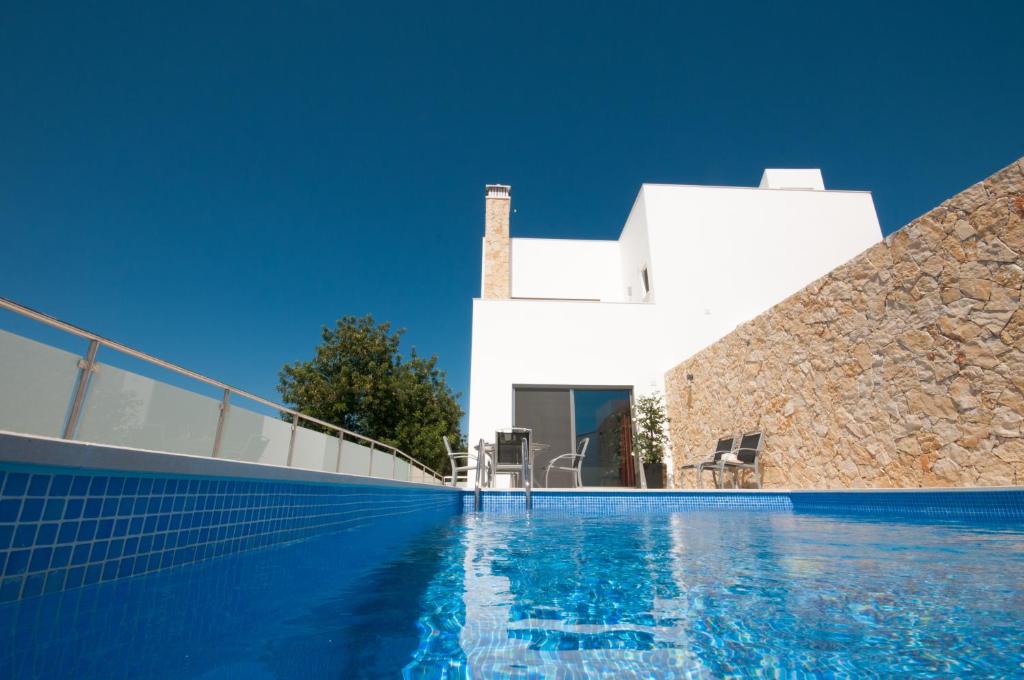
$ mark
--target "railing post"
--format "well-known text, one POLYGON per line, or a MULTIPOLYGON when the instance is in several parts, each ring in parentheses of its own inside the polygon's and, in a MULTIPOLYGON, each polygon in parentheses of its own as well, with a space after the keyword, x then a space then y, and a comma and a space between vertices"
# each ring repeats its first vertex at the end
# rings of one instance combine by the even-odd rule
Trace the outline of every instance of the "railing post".
POLYGON ((212 457, 218 457, 222 444, 223 433, 226 419, 230 406, 229 402, 230 390, 224 389, 223 393, 217 427, 212 452, 212 457))
POLYGON ((371 442, 370 446, 369 457, 369 461, 368 476, 371 477, 373 476, 373 462, 375 447, 375 443, 371 442))
POLYGON ((297 432, 299 416, 295 414, 292 419, 291 432, 286 467, 292 467, 293 456, 297 432))
POLYGON ((393 480, 397 481, 397 450, 393 449, 391 454, 393 459, 392 476, 393 480))
POLYGON ((86 356, 78 362, 80 370, 73 401, 64 430, 63 439, 69 439, 73 438, 91 379, 92 374, 96 371, 96 357, 99 347, 99 342, 94 339, 89 342, 86 356))
POLYGON ((338 435, 338 451, 336 465, 336 472, 340 474, 340 469, 342 456, 343 444, 343 440, 344 432, 339 430, 338 435))

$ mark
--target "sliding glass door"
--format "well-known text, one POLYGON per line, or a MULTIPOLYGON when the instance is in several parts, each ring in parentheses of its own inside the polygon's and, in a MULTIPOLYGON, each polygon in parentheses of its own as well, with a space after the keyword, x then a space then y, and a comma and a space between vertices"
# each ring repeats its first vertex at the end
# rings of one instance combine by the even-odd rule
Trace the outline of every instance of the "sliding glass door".
MULTIPOLYGON (((574 451, 581 440, 586 438, 589 442, 580 468, 583 486, 634 487, 636 482, 632 453, 632 429, 630 416, 632 391, 627 388, 553 387, 524 387, 514 388, 514 426, 530 428, 533 432, 533 442, 547 446, 534 455, 533 482, 535 488, 544 488, 547 464, 557 456, 574 451)), ((550 487, 572 487, 573 472, 553 469, 548 477, 550 487)), ((562 458, 556 465, 566 465, 570 461, 562 458)))

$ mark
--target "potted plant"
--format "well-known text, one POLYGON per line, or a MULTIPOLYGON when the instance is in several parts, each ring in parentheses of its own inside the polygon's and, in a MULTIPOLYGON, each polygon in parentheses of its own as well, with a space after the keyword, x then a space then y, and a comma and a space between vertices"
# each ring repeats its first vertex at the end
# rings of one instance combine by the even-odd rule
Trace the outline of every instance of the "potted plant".
POLYGON ((643 462, 644 473, 648 488, 666 488, 666 467, 663 460, 668 439, 665 431, 669 421, 665 411, 664 401, 661 395, 655 392, 649 395, 638 397, 633 407, 636 432, 633 446, 639 451, 643 462))

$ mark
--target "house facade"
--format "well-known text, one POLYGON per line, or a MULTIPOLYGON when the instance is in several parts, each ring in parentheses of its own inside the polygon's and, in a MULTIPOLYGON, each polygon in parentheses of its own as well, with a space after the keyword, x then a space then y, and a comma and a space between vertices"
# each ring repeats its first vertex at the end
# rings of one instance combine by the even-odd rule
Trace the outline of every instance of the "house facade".
POLYGON ((582 471, 584 486, 634 486, 637 472, 630 455, 630 403, 639 395, 663 390, 666 371, 881 240, 882 235, 870 192, 826 190, 819 170, 767 169, 758 187, 732 187, 643 184, 617 240, 584 240, 512 238, 510 232, 511 187, 499 184, 486 186, 481 295, 473 301, 471 379, 469 401, 469 442, 493 441, 495 431, 513 426, 532 428, 535 441, 547 446, 536 458, 534 481, 536 487, 568 485, 556 470, 546 483, 543 474, 547 459, 572 450, 584 436, 589 440, 582 471))

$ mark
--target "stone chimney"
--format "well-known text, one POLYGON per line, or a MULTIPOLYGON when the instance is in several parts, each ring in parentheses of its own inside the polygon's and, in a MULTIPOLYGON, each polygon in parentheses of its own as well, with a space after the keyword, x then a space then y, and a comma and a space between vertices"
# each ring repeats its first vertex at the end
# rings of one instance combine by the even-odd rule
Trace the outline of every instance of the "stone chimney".
POLYGON ((509 299, 511 295, 510 246, 510 186, 497 184, 486 185, 485 227, 482 294, 483 299, 509 299))

